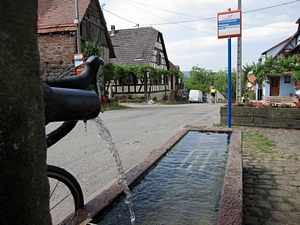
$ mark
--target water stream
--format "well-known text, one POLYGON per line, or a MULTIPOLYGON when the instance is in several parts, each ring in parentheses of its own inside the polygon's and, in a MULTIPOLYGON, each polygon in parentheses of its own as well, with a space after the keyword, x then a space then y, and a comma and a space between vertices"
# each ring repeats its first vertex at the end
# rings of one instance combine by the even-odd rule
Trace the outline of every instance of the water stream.
POLYGON ((110 152, 113 156, 115 160, 117 166, 118 174, 118 178, 119 180, 122 184, 124 192, 126 195, 126 203, 128 206, 130 214, 130 217, 131 225, 135 225, 135 216, 133 208, 132 195, 132 194, 127 184, 127 183, 124 170, 119 155, 118 151, 115 144, 112 139, 112 137, 110 133, 103 120, 102 120, 99 116, 89 121, 91 121, 98 129, 99 131, 99 136, 104 140, 107 145, 110 152))

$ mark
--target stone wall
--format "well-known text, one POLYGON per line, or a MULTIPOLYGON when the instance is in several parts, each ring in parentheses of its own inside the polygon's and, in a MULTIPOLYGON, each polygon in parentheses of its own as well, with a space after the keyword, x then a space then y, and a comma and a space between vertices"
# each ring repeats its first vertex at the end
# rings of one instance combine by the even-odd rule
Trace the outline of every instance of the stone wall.
MULTIPOLYGON (((244 107, 232 107, 231 118, 231 125, 249 126, 258 127, 280 128, 291 129, 300 129, 300 108, 274 108, 268 107, 264 108, 244 107)), ((221 106, 220 109, 220 124, 227 125, 227 106, 221 106)))
MULTIPOLYGON (((40 56, 40 63, 41 73, 43 77, 58 77, 71 68, 74 67, 74 55, 76 51, 75 47, 76 45, 76 41, 75 37, 72 32, 70 33, 68 32, 66 33, 41 34, 38 37, 38 41, 40 56)), ((74 75, 74 73, 69 75, 74 75)))

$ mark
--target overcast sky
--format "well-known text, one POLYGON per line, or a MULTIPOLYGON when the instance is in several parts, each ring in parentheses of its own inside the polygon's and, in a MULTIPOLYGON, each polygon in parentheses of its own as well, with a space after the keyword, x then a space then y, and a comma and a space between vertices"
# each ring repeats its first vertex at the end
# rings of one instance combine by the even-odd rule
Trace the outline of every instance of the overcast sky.
MULTIPOLYGON (((232 11, 238 8, 238 0, 187 0, 183 1, 169 0, 99 0, 102 6, 108 29, 110 30, 111 25, 115 25, 117 30, 137 27, 137 23, 140 27, 150 26, 162 32, 169 60, 174 64, 179 66, 182 71, 190 71, 194 65, 209 70, 217 71, 227 69, 228 63, 228 39, 217 39, 217 13, 227 11, 230 7, 232 11)), ((291 36, 297 31, 298 26, 295 22, 300 18, 300 0, 252 0, 242 1, 242 65, 250 64, 257 61, 263 51, 268 49, 291 36)), ((232 38, 232 68, 237 68, 237 38, 232 38)))

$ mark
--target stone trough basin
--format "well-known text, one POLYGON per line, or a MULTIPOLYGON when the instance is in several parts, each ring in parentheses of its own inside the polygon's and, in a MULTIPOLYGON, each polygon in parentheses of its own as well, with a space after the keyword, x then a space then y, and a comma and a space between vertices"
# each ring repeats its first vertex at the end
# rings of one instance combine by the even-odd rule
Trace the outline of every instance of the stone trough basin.
MULTIPOLYGON (((224 166, 222 180, 212 182, 217 183, 216 187, 217 193, 212 192, 213 186, 206 185, 211 196, 203 196, 187 208, 194 208, 195 214, 187 214, 185 221, 194 225, 190 217, 196 218, 196 221, 202 224, 242 224, 243 213, 242 208, 243 203, 242 196, 242 163, 241 140, 241 132, 226 128, 186 126, 173 137, 160 147, 152 151, 150 155, 126 173, 127 184, 133 189, 133 195, 135 196, 135 189, 143 189, 138 188, 141 182, 157 169, 172 153, 173 147, 178 145, 186 138, 190 136, 195 138, 198 132, 203 138, 207 138, 203 135, 214 135, 223 134, 230 138, 229 144, 226 151, 219 153, 224 156, 225 152, 227 161, 224 161, 224 166), (209 213, 206 208, 201 209, 206 202, 202 199, 210 197, 213 199, 215 211, 209 213), (211 216, 212 214, 214 218, 207 218, 211 216)), ((61 224, 107 224, 107 220, 102 221, 98 219, 103 217, 103 214, 122 197, 123 191, 121 185, 116 181, 111 187, 105 190, 95 198, 86 204, 84 208, 74 213, 64 220, 61 224)), ((176 167, 179 167, 186 172, 188 178, 193 177, 193 171, 190 175, 185 171, 203 158, 202 162, 200 163, 195 176, 196 179, 203 175, 207 169, 212 171, 219 168, 214 169, 208 166, 203 166, 208 163, 208 158, 213 154, 210 152, 205 156, 206 153, 201 153, 203 157, 195 155, 191 150, 188 157, 184 156, 184 160, 181 160, 176 167), (189 164, 185 163, 189 157, 194 160, 189 164)), ((210 180, 200 180, 200 183, 196 184, 196 180, 191 179, 190 181, 185 181, 187 189, 190 186, 195 185, 191 191, 187 191, 188 196, 183 197, 184 200, 192 201, 196 197, 192 197, 192 194, 203 189, 201 182, 207 182, 210 180)), ((168 163, 166 168, 172 169, 163 173, 163 179, 168 175, 172 174, 172 171, 177 171, 168 163)), ((173 221, 167 220, 171 224, 176 224, 175 221, 179 222, 178 224, 184 224, 179 220, 183 218, 178 218, 168 215, 173 221)), ((124 218, 126 222, 119 222, 115 220, 109 224, 130 224, 130 220, 124 218)), ((158 181, 160 185, 166 181, 160 179, 157 175, 153 175, 154 179, 152 182, 158 181)), ((139 217, 137 216, 136 220, 138 224, 146 224, 144 220, 139 222, 139 217)), ((175 196, 180 194, 176 193, 176 188, 171 192, 167 192, 175 196)), ((147 211, 154 203, 150 203, 145 207, 147 211)), ((210 140, 214 142, 213 139, 208 139, 207 146, 213 145, 213 143, 209 144, 210 140)), ((133 197, 134 204, 139 208, 138 204, 133 197)), ((151 185, 147 184, 144 189, 150 188, 151 185)), ((152 196, 146 196, 146 202, 152 196)), ((169 203, 171 206, 176 205, 176 203, 169 203)), ((150 221, 154 224, 162 224, 156 222, 150 221)), ((112 208, 112 215, 116 215, 112 208)), ((160 187, 155 193, 161 191, 160 187)), ((185 142, 188 148, 188 142, 185 142)), ((216 165, 220 167, 217 161, 216 165)), ((127 214, 129 214, 127 207, 127 214)), ((151 217, 148 221, 152 220, 151 217)))

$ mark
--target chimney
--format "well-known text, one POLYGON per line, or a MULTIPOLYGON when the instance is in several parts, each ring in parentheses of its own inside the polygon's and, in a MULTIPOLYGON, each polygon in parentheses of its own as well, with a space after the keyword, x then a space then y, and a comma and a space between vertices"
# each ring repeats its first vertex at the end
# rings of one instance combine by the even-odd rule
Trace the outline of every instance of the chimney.
POLYGON ((115 25, 111 25, 111 29, 110 36, 114 36, 115 34, 115 25))

